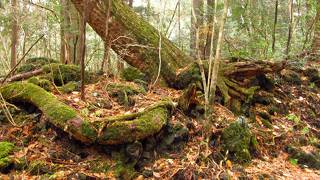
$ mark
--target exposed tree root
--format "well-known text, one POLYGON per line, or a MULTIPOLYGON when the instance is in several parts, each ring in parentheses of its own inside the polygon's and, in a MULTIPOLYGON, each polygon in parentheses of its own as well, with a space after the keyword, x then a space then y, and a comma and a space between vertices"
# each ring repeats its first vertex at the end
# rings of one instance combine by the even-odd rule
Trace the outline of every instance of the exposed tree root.
POLYGON ((92 122, 80 117, 75 110, 61 102, 53 95, 38 86, 30 83, 20 82, 16 82, 14 83, 8 84, 0 88, 0 91, 6 100, 12 102, 27 102, 32 104, 42 111, 43 115, 45 115, 50 123, 68 133, 73 137, 78 140, 85 143, 114 144, 119 144, 133 142, 153 135, 159 132, 166 123, 171 109, 174 104, 170 101, 165 101, 157 103, 154 105, 139 113, 106 118, 105 120, 92 122))

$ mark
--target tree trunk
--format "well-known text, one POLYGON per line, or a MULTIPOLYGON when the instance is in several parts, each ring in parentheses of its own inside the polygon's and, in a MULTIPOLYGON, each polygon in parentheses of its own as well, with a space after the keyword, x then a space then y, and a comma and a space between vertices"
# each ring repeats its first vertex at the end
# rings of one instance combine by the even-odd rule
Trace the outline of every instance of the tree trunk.
MULTIPOLYGON (((141 18, 129 7, 120 0, 111 0, 111 19, 109 22, 109 30, 108 34, 111 42, 111 48, 127 62, 131 65, 146 73, 148 77, 154 78, 158 71, 158 53, 159 37, 158 30, 153 27, 141 18)), ((230 100, 231 96, 243 98, 252 94, 256 88, 245 87, 242 82, 245 78, 280 70, 284 67, 282 63, 258 62, 247 62, 231 63, 227 64, 222 62, 219 69, 217 82, 217 86, 223 96, 226 103, 230 100)), ((162 36, 162 47, 161 52, 162 62, 161 75, 169 86, 176 88, 186 88, 190 83, 201 80, 199 67, 197 63, 193 61, 191 57, 187 56, 166 38, 162 36)), ((95 31, 106 41, 109 39, 105 35, 105 27, 106 17, 103 11, 104 7, 100 7, 95 1, 88 4, 88 22, 95 31)), ((84 0, 72 0, 79 12, 83 12, 83 8, 84 0)), ((205 68, 206 74, 208 71, 208 66, 206 63, 205 68)))
MULTIPOLYGON (((109 35, 111 43, 111 48, 123 59, 131 65, 146 73, 150 80, 156 77, 158 66, 158 55, 159 35, 157 29, 156 29, 140 17, 128 6, 123 3, 122 0, 112 0, 111 7, 111 14, 113 18, 109 22, 109 35)), ((170 86, 174 86, 177 70, 184 67, 192 62, 192 59, 179 50, 173 43, 163 36, 162 39, 162 48, 161 52, 162 58, 162 65, 161 74, 162 76, 170 86)), ((95 31, 106 41, 109 39, 105 36, 105 25, 106 19, 104 7, 99 6, 99 4, 95 2, 90 2, 88 5, 88 22, 95 31)), ((72 0, 79 12, 83 11, 84 0, 72 0)))
POLYGON ((276 36, 276 30, 278 18, 278 4, 279 4, 278 0, 276 0, 275 4, 275 8, 274 21, 273 31, 272 38, 272 52, 275 53, 276 36))
POLYGON ((18 36, 18 9, 17 0, 12 0, 12 24, 11 41, 11 68, 14 68, 16 66, 17 60, 17 54, 18 36))
POLYGON ((317 12, 315 22, 315 28, 314 37, 312 45, 312 51, 314 52, 318 52, 320 48, 320 3, 318 0, 317 2, 317 12))
MULTIPOLYGON (((204 51, 204 42, 203 35, 204 32, 202 28, 204 24, 204 18, 203 14, 204 10, 204 1, 202 0, 193 0, 192 3, 192 8, 191 25, 191 29, 190 48, 190 55, 194 58, 196 58, 197 54, 197 51, 195 51, 196 47, 196 40, 197 42, 196 35, 198 29, 199 31, 199 37, 198 41, 199 45, 199 51, 201 52, 201 56, 204 51)), ((204 59, 202 55, 200 59, 204 59)))

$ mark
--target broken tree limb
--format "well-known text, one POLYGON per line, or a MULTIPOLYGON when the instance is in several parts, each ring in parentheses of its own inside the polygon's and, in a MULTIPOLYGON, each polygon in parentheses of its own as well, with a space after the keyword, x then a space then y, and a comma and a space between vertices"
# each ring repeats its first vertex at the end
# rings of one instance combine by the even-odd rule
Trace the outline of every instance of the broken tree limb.
POLYGON ((22 80, 27 79, 34 76, 39 75, 43 73, 43 69, 38 69, 36 70, 24 73, 17 74, 7 79, 5 82, 10 82, 22 80))
POLYGON ((143 139, 158 133, 167 122, 173 103, 169 101, 160 102, 148 108, 142 113, 131 116, 131 118, 118 121, 109 122, 105 121, 89 121, 82 117, 73 109, 57 99, 55 96, 36 85, 24 82, 16 82, 14 83, 7 84, 0 88, 0 92, 3 95, 4 99, 10 102, 27 102, 32 104, 38 108, 48 120, 48 122, 68 133, 73 137, 81 142, 91 144, 91 143, 108 144, 121 144, 143 139))

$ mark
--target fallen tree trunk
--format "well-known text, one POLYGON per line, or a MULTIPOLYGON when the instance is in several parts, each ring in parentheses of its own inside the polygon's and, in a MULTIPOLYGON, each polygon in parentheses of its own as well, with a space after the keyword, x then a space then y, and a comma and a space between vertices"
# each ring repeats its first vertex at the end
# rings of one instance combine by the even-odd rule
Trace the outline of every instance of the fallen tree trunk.
POLYGON ((14 102, 27 102, 32 104, 42 111, 43 115, 45 115, 50 123, 68 133, 76 139, 84 143, 115 144, 121 144, 143 139, 158 133, 167 122, 170 111, 173 106, 172 102, 167 101, 158 103, 148 108, 144 111, 136 114, 121 116, 107 118, 101 121, 89 121, 79 116, 75 110, 61 102, 53 95, 38 86, 30 83, 20 82, 16 82, 5 85, 0 88, 0 92, 7 101, 14 102))
MULTIPOLYGON (((24 73, 17 74, 11 77, 4 81, 6 82, 10 82, 17 81, 30 78, 31 77, 42 74, 43 73, 43 69, 38 69, 36 70, 24 73)), ((0 81, 2 81, 5 79, 0 79, 0 81)))

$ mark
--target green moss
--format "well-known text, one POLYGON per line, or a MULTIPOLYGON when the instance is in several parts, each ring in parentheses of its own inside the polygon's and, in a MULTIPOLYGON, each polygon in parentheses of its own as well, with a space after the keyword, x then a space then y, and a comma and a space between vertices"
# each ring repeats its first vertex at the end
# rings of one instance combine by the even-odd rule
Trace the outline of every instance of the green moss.
POLYGON ((32 175, 41 175, 45 174, 50 173, 51 169, 45 162, 41 161, 32 161, 29 165, 27 171, 28 169, 28 172, 32 175))
POLYGON ((58 61, 48 58, 42 57, 41 57, 34 57, 36 58, 31 58, 26 60, 25 64, 21 66, 17 69, 17 72, 21 73, 25 72, 29 72, 34 70, 39 69, 44 65, 52 63, 58 63, 58 61))
POLYGON ((83 120, 79 118, 75 110, 58 100, 55 96, 44 90, 40 87, 30 83, 19 82, 15 82, 2 87, 0 90, 6 100, 11 101, 23 101, 31 103, 40 109, 44 115, 48 118, 49 122, 61 129, 68 130, 66 131, 72 133, 76 138, 84 141, 85 142, 93 140, 88 137, 83 136, 79 131, 83 120))
POLYGON ((241 163, 245 163, 250 161, 251 159, 250 149, 252 148, 252 144, 256 143, 251 141, 253 136, 245 123, 241 123, 237 121, 237 122, 232 123, 226 128, 224 130, 222 134, 222 145, 224 150, 229 152, 231 154, 231 158, 235 161, 241 163))
POLYGON ((122 78, 127 81, 141 80, 145 80, 145 74, 141 72, 141 71, 134 67, 130 66, 126 68, 121 72, 121 78, 122 78))
POLYGON ((0 158, 4 158, 6 157, 13 152, 14 146, 15 145, 9 142, 0 142, 0 158))
MULTIPOLYGON (((54 64, 44 65, 43 68, 44 72, 50 75, 51 79, 53 79, 56 85, 62 85, 71 81, 79 81, 81 80, 80 75, 80 67, 75 65, 57 64, 52 63, 54 64)), ((90 78, 89 73, 86 72, 85 75, 85 82, 89 82, 90 78)))
POLYGON ((130 106, 134 104, 135 103, 133 98, 130 96, 142 93, 146 93, 145 89, 144 88, 140 86, 135 84, 136 85, 117 83, 111 83, 106 86, 106 89, 112 97, 116 98, 117 102, 122 105, 126 106, 130 106))
POLYGON ((32 77, 28 79, 27 82, 37 85, 48 91, 51 91, 53 89, 53 85, 50 80, 39 78, 41 77, 32 77))
POLYGON ((82 134, 87 137, 90 137, 90 139, 95 139, 97 137, 97 133, 96 132, 93 128, 88 121, 84 121, 82 124, 81 129, 82 134))
POLYGON ((155 132, 159 132, 160 130, 167 121, 168 117, 168 110, 164 107, 158 107, 145 113, 139 117, 133 120, 129 121, 123 121, 115 122, 109 125, 107 129, 104 133, 99 140, 101 144, 118 144, 132 142, 136 140, 142 139, 149 136, 154 134, 155 132))
POLYGON ((79 90, 79 83, 72 81, 70 82, 69 82, 66 84, 60 87, 58 87, 59 91, 63 92, 64 93, 70 93, 74 91, 79 90))
POLYGON ((106 90, 112 94, 116 93, 123 91, 128 95, 134 95, 142 93, 142 94, 146 93, 145 89, 137 85, 132 85, 120 83, 111 83, 106 86, 106 90))
POLYGON ((13 153, 14 148, 14 144, 13 144, 9 142, 0 142, 0 171, 5 171, 13 162, 13 160, 9 157, 8 156, 12 153, 13 153))

